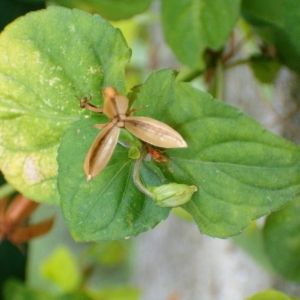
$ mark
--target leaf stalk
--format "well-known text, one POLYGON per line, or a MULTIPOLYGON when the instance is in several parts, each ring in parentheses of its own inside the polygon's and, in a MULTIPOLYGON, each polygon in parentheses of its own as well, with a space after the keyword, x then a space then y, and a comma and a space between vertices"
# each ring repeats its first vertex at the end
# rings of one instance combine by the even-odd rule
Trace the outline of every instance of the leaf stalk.
POLYGON ((153 199, 155 198, 155 195, 141 182, 140 177, 140 171, 141 165, 147 154, 148 153, 146 148, 144 145, 142 148, 141 146, 140 156, 136 161, 134 166, 133 175, 133 179, 136 186, 139 190, 147 196, 153 199))

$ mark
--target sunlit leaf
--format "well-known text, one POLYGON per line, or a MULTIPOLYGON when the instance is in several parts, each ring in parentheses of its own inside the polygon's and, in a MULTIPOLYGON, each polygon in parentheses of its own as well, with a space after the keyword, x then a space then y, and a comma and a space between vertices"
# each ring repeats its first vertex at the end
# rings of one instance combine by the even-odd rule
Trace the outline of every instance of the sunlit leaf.
POLYGON ((93 97, 93 102, 100 104, 102 100, 102 87, 106 85, 115 85, 121 92, 125 89, 124 74, 124 66, 130 58, 130 52, 121 33, 100 17, 77 10, 72 10, 56 7, 52 7, 46 10, 32 13, 18 19, 6 28, 0 35, 0 125, 1 129, 0 144, 0 167, 8 181, 29 198, 38 201, 57 203, 59 199, 56 187, 57 165, 55 160, 61 135, 72 122, 78 119, 81 114, 90 114, 86 110, 80 109, 78 101, 74 96, 79 96, 83 93, 90 93, 93 97))
POLYGON ((76 291, 78 289, 82 279, 78 264, 75 258, 71 252, 65 247, 61 246, 55 250, 53 254, 43 263, 42 268, 42 272, 44 277, 50 281, 54 283, 60 288, 61 292, 68 293, 76 291))
POLYGON ((292 299, 296 300, 296 298, 292 297, 290 297, 278 291, 274 290, 266 290, 262 292, 260 292, 258 293, 253 296, 246 299, 247 300, 294 300, 292 299))

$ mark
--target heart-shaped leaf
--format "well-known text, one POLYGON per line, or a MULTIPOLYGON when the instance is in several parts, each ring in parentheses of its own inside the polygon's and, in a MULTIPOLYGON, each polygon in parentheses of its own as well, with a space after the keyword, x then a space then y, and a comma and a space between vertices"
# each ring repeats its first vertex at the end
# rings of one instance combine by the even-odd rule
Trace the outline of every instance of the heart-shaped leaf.
POLYGON ((223 238, 237 234, 253 220, 280 208, 294 198, 300 193, 300 148, 290 142, 267 131, 255 121, 242 113, 235 108, 215 100, 209 95, 193 88, 185 83, 175 83, 171 70, 163 70, 152 75, 141 88, 134 106, 144 108, 136 112, 136 115, 150 116, 166 123, 179 132, 187 142, 189 148, 183 149, 170 149, 165 153, 170 163, 157 163, 169 181, 191 185, 196 185, 198 190, 189 202, 183 206, 194 218, 202 233, 223 238))
MULTIPOLYGON (((58 186, 61 197, 61 205, 66 222, 74 238, 78 241, 101 241, 113 239, 120 239, 136 235, 152 228, 169 215, 169 209, 163 209, 155 205, 154 201, 146 196, 138 190, 133 181, 133 168, 135 161, 128 157, 128 149, 118 144, 109 163, 103 171, 91 181, 87 182, 83 167, 85 157, 96 136, 101 130, 91 127, 91 125, 108 122, 106 117, 99 115, 99 116, 81 120, 73 123, 63 136, 58 154, 59 173, 58 178, 58 186)), ((142 174, 142 179, 150 185, 161 185, 165 178, 153 172, 150 165, 148 169, 145 165, 142 174)))
MULTIPOLYGON (((209 95, 193 88, 185 83, 176 83, 172 70, 163 70, 152 74, 136 95, 134 107, 142 109, 136 111, 135 115, 151 117, 167 124, 179 132, 187 142, 189 148, 169 149, 163 154, 168 158, 168 162, 158 163, 151 162, 145 163, 141 174, 144 184, 148 186, 157 186, 170 182, 197 186, 198 190, 189 202, 183 206, 194 218, 201 232, 212 236, 225 237, 236 235, 254 219, 278 209, 296 196, 300 191, 299 159, 300 153, 299 147, 265 130, 256 122, 242 113, 237 109, 215 100, 209 95)), ((71 231, 77 240, 99 240, 123 238, 129 235, 135 235, 152 227, 167 216, 168 211, 155 206, 153 200, 141 194, 133 182, 133 160, 128 157, 128 149, 118 145, 109 164, 98 177, 87 183, 83 167, 83 162, 88 150, 99 131, 89 125, 108 122, 106 117, 99 115, 92 118, 82 120, 72 124, 63 137, 58 157, 59 167, 59 187, 64 215, 71 231)))
POLYGON ((121 92, 125 89, 124 68, 130 57, 130 51, 121 33, 100 17, 77 10, 73 10, 57 7, 52 7, 46 10, 27 14, 6 27, 0 37, 0 125, 1 129, 0 144, 0 166, 7 180, 21 192, 33 200, 54 203, 58 203, 59 199, 56 187, 57 166, 55 158, 61 135, 69 126, 83 114, 91 114, 86 110, 80 109, 78 101, 74 96, 87 92, 91 94, 95 103, 101 104, 102 100, 101 88, 105 85, 115 85, 121 92))
POLYGON ((205 49, 209 48, 213 50, 218 50, 224 45, 237 21, 239 16, 240 4, 240 0, 217 0, 213 1, 207 0, 162 0, 162 22, 165 38, 167 42, 179 60, 185 64, 192 68, 204 68, 203 54, 205 49))

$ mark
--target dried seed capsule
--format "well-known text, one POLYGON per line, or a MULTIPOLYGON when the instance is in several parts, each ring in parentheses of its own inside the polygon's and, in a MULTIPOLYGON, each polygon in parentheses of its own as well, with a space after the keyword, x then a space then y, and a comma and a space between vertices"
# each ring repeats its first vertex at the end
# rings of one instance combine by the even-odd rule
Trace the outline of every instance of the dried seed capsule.
POLYGON ((108 87, 104 90, 103 94, 104 100, 104 106, 103 111, 106 116, 110 118, 113 118, 120 115, 125 115, 127 111, 129 103, 129 99, 124 96, 118 93, 114 87, 108 87))
POLYGON ((109 161, 112 155, 119 137, 120 128, 116 126, 116 121, 112 121, 102 130, 96 138, 88 152, 88 153, 85 159, 84 166, 84 170, 87 176, 87 181, 90 181, 94 177, 98 175, 105 167, 109 161))
POLYGON ((140 139, 148 143, 159 147, 168 148, 178 148, 187 147, 186 143, 180 134, 172 128, 166 124, 151 118, 145 117, 128 117, 124 120, 125 124, 125 128, 140 139))
POLYGON ((9 239, 12 243, 17 244, 21 244, 27 242, 32 239, 44 235, 48 232, 49 232, 52 227, 54 222, 54 218, 51 218, 33 225, 29 225, 24 227, 20 227, 16 228, 14 232, 13 232, 9 235, 9 239))
POLYGON ((5 214, 6 216, 5 220, 12 226, 15 226, 21 223, 30 216, 31 213, 38 207, 39 203, 33 201, 25 197, 21 194, 18 194, 11 203, 8 207, 5 214))
MULTIPOLYGON (((121 128, 125 128, 139 139, 156 146, 166 148, 176 148, 187 147, 186 143, 178 132, 177 132, 169 126, 159 121, 146 117, 130 117, 129 115, 136 110, 133 110, 128 111, 129 99, 118 93, 114 87, 107 87, 103 92, 104 102, 103 113, 110 118, 110 122, 104 125, 100 124, 95 125, 96 128, 104 128, 96 138, 85 159, 84 166, 84 170, 87 176, 87 180, 90 180, 101 172, 107 164, 111 157, 117 142, 121 128)), ((160 155, 157 156, 160 161, 167 161, 167 159, 160 155)), ((87 108, 91 109, 88 105, 87 108)))
POLYGON ((39 236, 46 234, 51 228, 55 218, 51 218, 42 222, 32 225, 24 226, 24 220, 25 222, 37 207, 38 207, 39 203, 30 200, 19 193, 7 207, 7 200, 5 199, 0 201, 0 243, 3 239, 7 239, 13 243, 20 248, 19 244, 27 242, 32 239, 39 236))

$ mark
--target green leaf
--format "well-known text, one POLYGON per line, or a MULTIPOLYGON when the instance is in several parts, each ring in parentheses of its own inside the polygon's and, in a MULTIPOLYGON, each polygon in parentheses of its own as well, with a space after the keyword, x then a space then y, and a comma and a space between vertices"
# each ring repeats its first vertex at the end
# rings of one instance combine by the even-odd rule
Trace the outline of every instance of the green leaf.
POLYGON ((7 180, 21 192, 33 200, 58 204, 59 198, 56 187, 57 165, 55 160, 61 135, 69 126, 83 114, 91 114, 86 110, 80 109, 78 101, 74 96, 79 96, 83 93, 90 93, 93 97, 93 102, 101 105, 102 100, 101 87, 109 85, 115 86, 121 91, 125 90, 124 67, 130 56, 130 51, 121 33, 100 17, 77 10, 73 10, 57 7, 52 7, 46 10, 30 13, 18 19, 7 27, 0 35, 0 125, 1 129, 0 146, 0 166, 7 180))
POLYGON ((251 225, 246 229, 240 235, 230 238, 249 255, 261 266, 266 270, 272 274, 276 273, 273 266, 269 256, 265 248, 265 241, 263 235, 263 230, 257 226, 257 222, 253 221, 251 225))
MULTIPOLYGON (((108 118, 99 114, 98 116, 74 122, 63 135, 57 158, 59 166, 58 185, 64 217, 73 236, 78 241, 103 241, 113 239, 120 239, 133 236, 152 228, 169 215, 169 209, 163 209, 156 206, 153 200, 147 197, 137 189, 133 181, 133 166, 135 161, 128 157, 128 149, 118 144, 109 163, 101 173, 91 181, 87 182, 83 167, 85 157, 95 138, 100 131, 90 125, 106 123, 108 118)), ((161 185, 164 178, 153 173, 150 166, 142 169, 142 180, 152 185, 161 185)))
POLYGON ((7 281, 4 287, 4 300, 42 300, 40 299, 47 300, 57 300, 57 297, 51 295, 43 292, 30 289, 20 282, 15 280, 11 280, 7 281))
POLYGON ((300 34, 300 28, 298 25, 300 21, 299 6, 299 1, 295 0, 268 0, 264 1, 256 0, 242 0, 242 12, 245 19, 252 24, 258 33, 269 43, 274 44, 278 52, 279 57, 283 63, 293 70, 300 72, 300 42, 299 38, 300 34))
POLYGON ((105 242, 92 244, 90 248, 88 249, 87 254, 89 259, 92 259, 97 263, 101 265, 108 266, 116 266, 121 264, 124 263, 129 253, 128 242, 127 240, 125 244, 124 242, 126 241, 109 241, 105 242))
MULTIPOLYGON (((93 299, 84 293, 78 291, 70 294, 66 294, 58 296, 55 296, 50 293, 47 293, 42 291, 36 290, 29 288, 21 282, 14 280, 10 280, 5 283, 4 289, 4 300, 91 300, 93 299)), ((108 298, 107 299, 116 300, 121 298, 108 298)))
MULTIPOLYGON (((238 234, 253 220, 280 208, 298 195, 300 191, 300 182, 299 166, 300 148, 293 144, 267 131, 259 124, 235 108, 215 100, 209 95, 193 88, 188 83, 175 83, 173 71, 169 70, 162 70, 151 75, 145 84, 141 86, 134 103, 134 108, 143 108, 134 114, 154 118, 167 124, 179 132, 188 144, 188 149, 168 149, 166 153, 169 163, 144 162, 142 170, 142 180, 145 186, 157 186, 171 182, 197 186, 198 190, 189 202, 182 207, 192 215, 203 233, 222 238, 238 234)), ((108 122, 104 115, 99 115, 73 123, 63 136, 58 157, 59 169, 58 184, 64 216, 75 239, 80 241, 89 240, 99 241, 109 239, 118 239, 137 234, 153 227, 167 216, 169 211, 155 206, 154 201, 141 194, 133 182, 132 173, 134 161, 128 157, 128 149, 118 144, 111 160, 101 174, 88 183, 83 170, 84 159, 99 130, 89 126, 108 122)))
POLYGON ((192 220, 193 222, 193 217, 185 210, 181 207, 175 207, 177 208, 173 208, 172 211, 173 214, 180 219, 191 222, 192 220))
POLYGON ((148 8, 152 1, 153 0, 53 0, 59 4, 71 8, 75 7, 93 13, 98 13, 103 17, 107 19, 114 20, 126 19, 130 18, 135 15, 144 12, 148 8))
POLYGON ((290 300, 294 299, 296 300, 296 298, 292 298, 280 292, 273 290, 266 290, 264 291, 259 293, 251 297, 246 299, 247 300, 290 300))
POLYGON ((203 56, 205 49, 209 48, 213 50, 220 50, 229 37, 232 30, 236 23, 239 16, 240 4, 240 0, 217 0, 213 1, 207 0, 162 0, 162 22, 165 38, 167 42, 179 60, 193 69, 200 68, 204 68, 203 56))
POLYGON ((250 65, 255 76, 261 83, 268 84, 272 84, 276 78, 277 74, 280 69, 281 65, 279 61, 275 59, 268 58, 264 56, 253 56, 250 61, 250 65))
POLYGON ((188 203, 183 206, 194 218, 201 232, 209 235, 223 238, 238 234, 253 220, 280 208, 297 196, 300 192, 300 175, 299 170, 300 148, 293 144, 267 131, 259 124, 235 108, 213 99, 210 95, 193 88, 187 83, 175 83, 172 71, 164 70, 158 72, 154 72, 141 88, 133 107, 144 107, 134 115, 143 115, 157 119, 169 125, 180 133, 188 144, 188 149, 169 149, 164 154, 169 159, 169 163, 156 163, 169 181, 190 185, 195 185, 199 188, 188 203))
POLYGON ((80 285, 82 280, 78 265, 76 259, 68 249, 68 248, 61 246, 56 249, 52 255, 52 256, 47 259, 44 263, 42 267, 42 272, 45 278, 54 283, 59 287, 61 292, 66 293, 74 292, 78 289, 80 285))
POLYGON ((136 300, 140 299, 141 293, 138 289, 130 287, 116 287, 112 288, 109 288, 97 291, 90 291, 89 293, 93 299, 117 300, 136 300))
POLYGON ((280 275, 290 280, 300 282, 300 223, 299 219, 300 207, 300 198, 297 197, 283 209, 270 215, 267 219, 264 229, 264 235, 267 252, 274 266, 280 275))
POLYGON ((70 293, 72 294, 67 294, 56 297, 56 300, 93 300, 92 298, 87 295, 83 292, 77 291, 79 292, 70 293))

